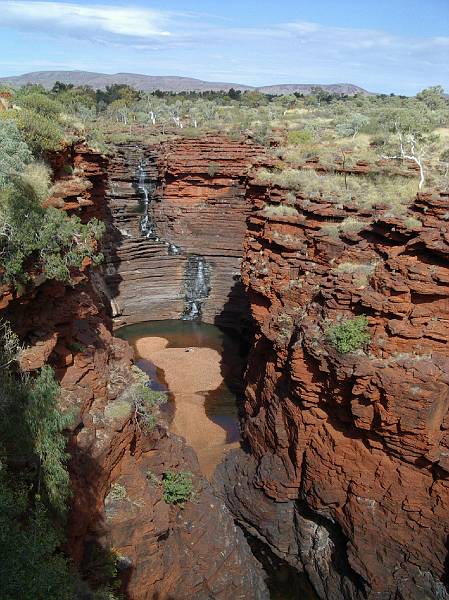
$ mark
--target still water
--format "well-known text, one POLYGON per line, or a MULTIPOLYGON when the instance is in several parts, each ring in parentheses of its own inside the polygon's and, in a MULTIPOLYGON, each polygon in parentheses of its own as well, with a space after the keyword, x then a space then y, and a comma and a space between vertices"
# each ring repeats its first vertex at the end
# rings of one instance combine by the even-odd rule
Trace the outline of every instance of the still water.
POLYGON ((191 321, 166 320, 146 322, 121 328, 116 334, 133 345, 137 359, 136 364, 150 376, 153 389, 168 391, 170 400, 162 410, 168 417, 171 431, 184 437, 196 451, 202 471, 207 477, 211 477, 216 466, 222 459, 225 451, 238 446, 240 437, 236 396, 233 390, 238 381, 241 365, 237 342, 218 328, 208 324, 191 321))
MULTIPOLYGON (((146 322, 121 328, 115 335, 130 342, 136 353, 136 364, 150 376, 153 389, 167 391, 169 400, 162 409, 166 414, 172 431, 183 436, 196 451, 202 471, 209 478, 227 450, 238 446, 240 440, 236 394, 231 390, 236 390, 241 380, 242 359, 237 341, 216 327, 204 323, 189 321, 166 320, 146 322)), ((253 538, 249 541, 255 554, 265 567, 272 600, 318 600, 306 578, 274 555, 264 546, 253 538)))

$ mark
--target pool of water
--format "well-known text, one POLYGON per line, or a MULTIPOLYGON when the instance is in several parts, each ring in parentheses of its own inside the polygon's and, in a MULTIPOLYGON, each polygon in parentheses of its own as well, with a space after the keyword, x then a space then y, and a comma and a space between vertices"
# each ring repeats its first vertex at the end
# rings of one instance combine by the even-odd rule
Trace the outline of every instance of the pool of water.
POLYGON ((209 477, 227 450, 238 445, 240 437, 236 392, 240 382, 242 359, 240 355, 238 341, 215 326, 199 322, 176 320, 146 322, 123 327, 116 332, 117 336, 130 342, 136 353, 136 364, 150 376, 153 389, 168 391, 168 403, 161 408, 168 420, 172 431, 183 436, 196 451, 203 473, 209 477))
MULTIPOLYGON (((128 341, 135 348, 137 365, 151 377, 153 389, 167 391, 169 400, 163 409, 174 432, 183 436, 196 451, 203 473, 210 478, 215 467, 222 459, 225 452, 239 443, 238 412, 236 398, 241 381, 241 371, 243 358, 240 354, 239 341, 212 325, 189 321, 166 320, 147 322, 123 327, 116 332, 117 336, 128 341), (202 372, 199 379, 200 387, 191 384, 198 366, 203 371, 213 371, 221 375, 219 384, 213 389, 202 389, 202 372), (212 351, 206 358, 206 363, 198 355, 199 365, 195 356, 197 349, 208 349, 212 351), (216 439, 218 430, 222 432, 219 443, 207 444, 216 439), (189 417, 191 413, 199 429, 193 428, 189 417)), ((272 554, 270 550, 253 538, 249 538, 252 550, 267 571, 271 600, 318 600, 306 578, 272 554)))

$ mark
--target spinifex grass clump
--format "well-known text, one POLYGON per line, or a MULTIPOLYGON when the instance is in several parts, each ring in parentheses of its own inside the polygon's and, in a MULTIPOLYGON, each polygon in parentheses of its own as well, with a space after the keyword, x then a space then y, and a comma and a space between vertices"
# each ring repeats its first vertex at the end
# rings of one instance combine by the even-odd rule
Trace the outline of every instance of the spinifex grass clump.
POLYGON ((191 472, 186 472, 168 471, 164 474, 162 483, 163 485, 163 493, 165 502, 169 504, 180 505, 182 506, 185 502, 192 499, 194 494, 192 479, 193 476, 191 472))
POLYGON ((368 326, 368 320, 366 316, 362 315, 353 318, 343 319, 337 323, 329 327, 325 333, 327 339, 332 346, 339 352, 343 354, 355 351, 362 348, 369 343, 371 338, 368 326))

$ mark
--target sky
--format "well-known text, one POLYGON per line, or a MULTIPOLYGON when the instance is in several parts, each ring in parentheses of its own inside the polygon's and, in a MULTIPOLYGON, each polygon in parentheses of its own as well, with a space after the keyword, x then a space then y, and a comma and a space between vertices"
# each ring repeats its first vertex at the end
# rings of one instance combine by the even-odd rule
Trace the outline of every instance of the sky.
POLYGON ((105 73, 128 72, 152 75, 174 75, 258 86, 283 83, 353 83, 370 91, 411 95, 426 87, 439 84, 449 91, 449 0, 232 0, 191 2, 187 0, 136 0, 129 2, 114 0, 64 0, 52 1, 30 0, 0 0, 0 76, 10 76, 38 70, 85 70, 105 73))

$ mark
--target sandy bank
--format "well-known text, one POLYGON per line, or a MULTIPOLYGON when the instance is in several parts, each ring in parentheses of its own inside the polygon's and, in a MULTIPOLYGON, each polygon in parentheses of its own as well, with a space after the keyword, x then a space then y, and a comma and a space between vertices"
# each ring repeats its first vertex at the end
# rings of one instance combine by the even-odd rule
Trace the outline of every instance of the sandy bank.
POLYGON ((238 442, 231 444, 226 443, 227 431, 206 417, 204 404, 206 393, 217 389, 223 382, 220 367, 221 357, 218 351, 208 348, 193 347, 188 353, 184 348, 167 348, 168 342, 165 338, 157 337, 145 337, 136 341, 136 348, 139 356, 152 362, 159 368, 163 370, 166 382, 175 399, 176 407, 174 419, 171 426, 173 432, 186 438, 187 442, 195 449, 203 472, 206 476, 210 477, 226 450, 238 446, 238 442))

